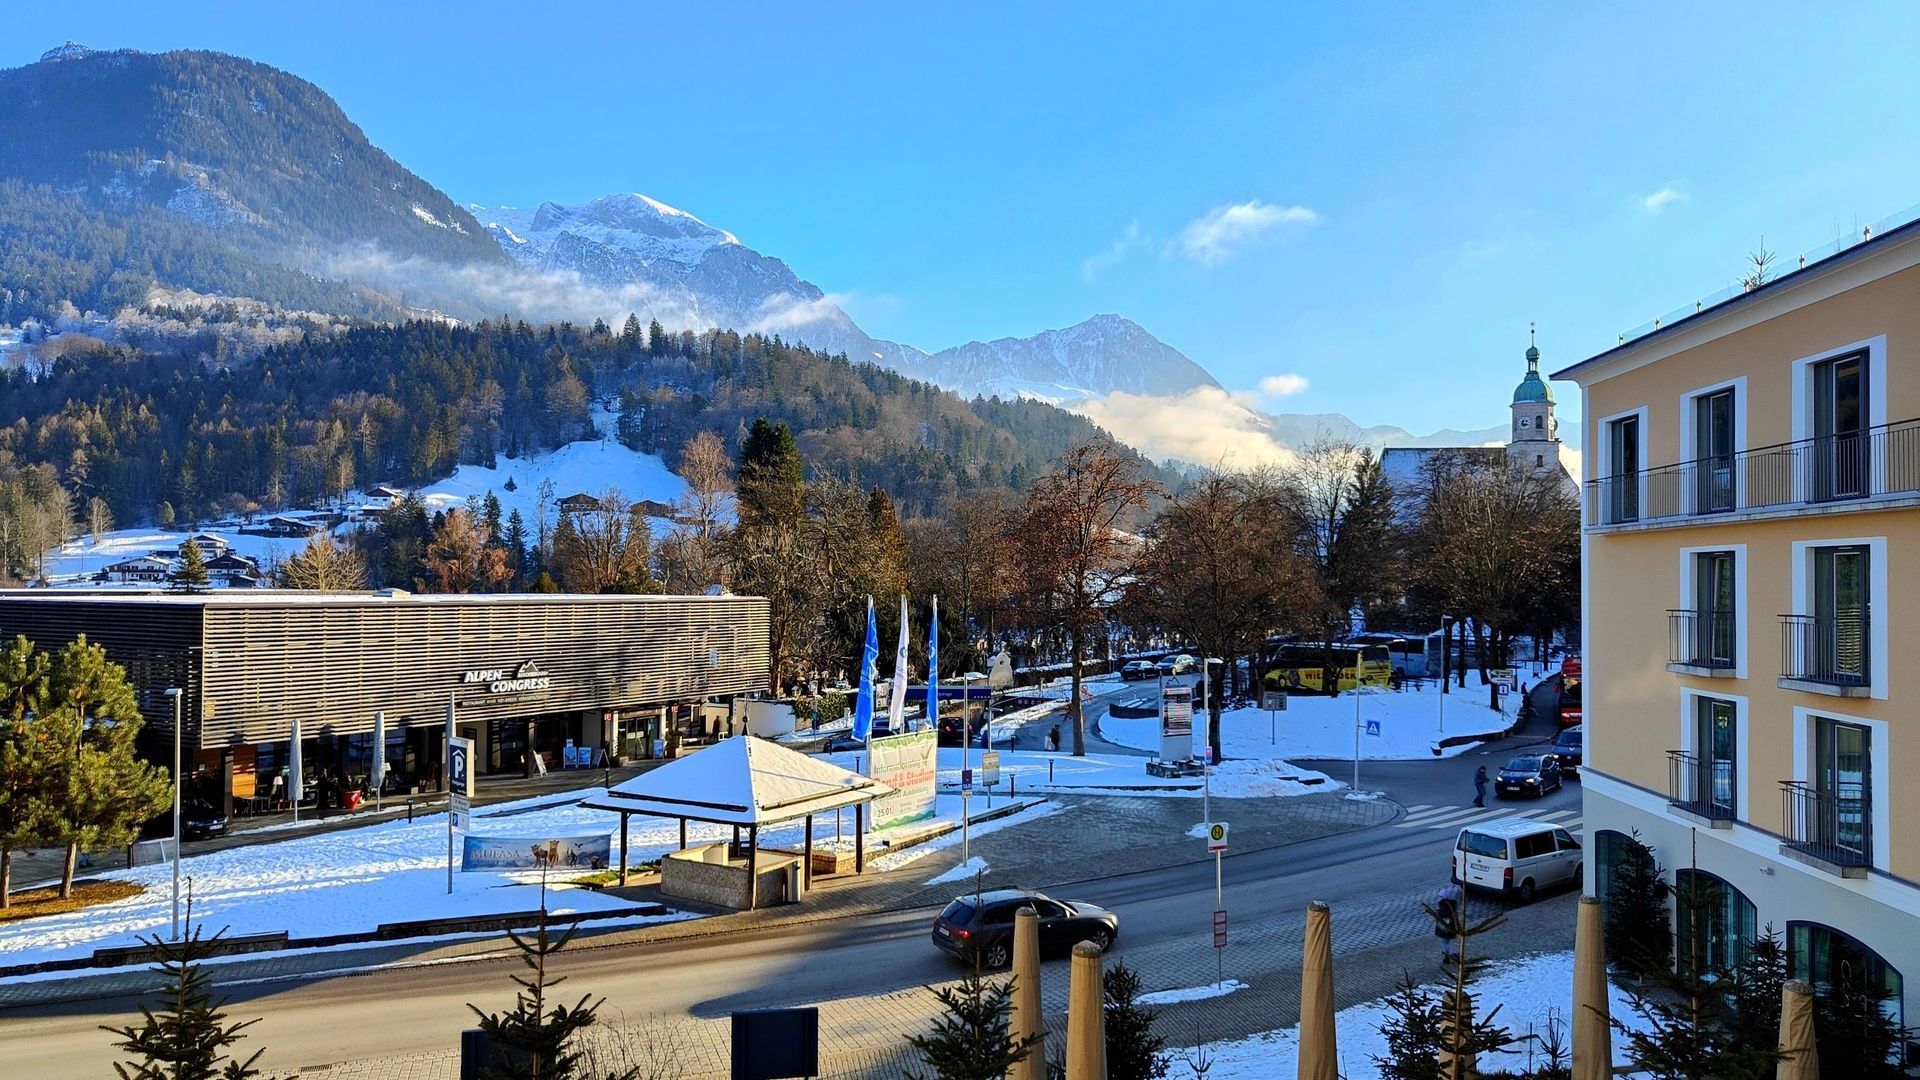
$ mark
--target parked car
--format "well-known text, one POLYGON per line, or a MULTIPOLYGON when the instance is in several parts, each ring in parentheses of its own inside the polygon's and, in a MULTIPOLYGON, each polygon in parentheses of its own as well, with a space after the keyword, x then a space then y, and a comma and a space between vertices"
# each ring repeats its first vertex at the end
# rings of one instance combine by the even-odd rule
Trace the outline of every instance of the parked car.
POLYGON ((1143 660, 1134 660, 1123 665, 1119 671, 1123 681, 1133 681, 1150 679, 1156 676, 1158 669, 1154 662, 1143 660))
POLYGON ((1190 672, 1196 668, 1195 658, 1189 654, 1172 654, 1161 659, 1156 666, 1158 674, 1162 676, 1171 676, 1190 672))
POLYGON ((1521 902, 1531 901, 1537 889, 1581 881, 1583 848, 1567 829, 1528 819, 1509 819, 1478 824, 1460 829, 1452 859, 1452 881, 1463 886, 1517 896, 1521 902))
POLYGON ((1078 942, 1091 941, 1104 951, 1116 938, 1119 930, 1117 916, 1111 911, 1083 901, 1058 901, 1030 889, 1002 889, 954 898, 936 919, 931 939, 940 948, 969 965, 977 960, 986 969, 1001 969, 1010 965, 1015 911, 1031 905, 1039 916, 1038 935, 1042 956, 1065 954, 1078 942))
POLYGON ((840 734, 830 737, 823 745, 820 752, 827 753, 836 753, 865 750, 867 745, 866 741, 858 738, 849 732, 840 734))
POLYGON ((1510 759, 1500 770, 1494 783, 1497 796, 1520 795, 1541 796, 1562 786, 1563 778, 1556 756, 1550 753, 1520 755, 1510 759))
MULTIPOLYGON (((228 819, 215 804, 199 799, 188 798, 182 801, 180 830, 183 840, 207 839, 228 833, 228 819)), ((165 838, 172 836, 172 813, 170 803, 168 809, 148 820, 141 830, 141 837, 151 839, 165 838)))
POLYGON ((1553 754, 1561 765, 1563 772, 1576 772, 1583 763, 1584 725, 1577 725, 1562 730, 1553 742, 1553 754))

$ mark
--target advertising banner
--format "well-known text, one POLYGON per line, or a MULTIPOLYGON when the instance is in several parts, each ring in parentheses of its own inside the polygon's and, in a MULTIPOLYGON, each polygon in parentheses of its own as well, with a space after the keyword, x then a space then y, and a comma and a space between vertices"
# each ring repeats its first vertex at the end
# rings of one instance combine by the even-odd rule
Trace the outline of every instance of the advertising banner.
POLYGON ((1168 684, 1162 686, 1161 704, 1162 738, 1160 755, 1162 760, 1171 762, 1191 760, 1193 754, 1192 722, 1193 718, 1193 691, 1191 686, 1168 684))
POLYGON ((537 869, 543 866, 555 869, 599 870, 607 868, 611 853, 611 839, 608 833, 557 838, 464 836, 461 870, 537 869))
POLYGON ((869 776, 895 789, 895 793, 876 800, 871 806, 872 828, 876 830, 932 817, 935 812, 935 785, 937 769, 937 729, 925 727, 917 731, 889 737, 873 739, 870 743, 871 762, 869 776))

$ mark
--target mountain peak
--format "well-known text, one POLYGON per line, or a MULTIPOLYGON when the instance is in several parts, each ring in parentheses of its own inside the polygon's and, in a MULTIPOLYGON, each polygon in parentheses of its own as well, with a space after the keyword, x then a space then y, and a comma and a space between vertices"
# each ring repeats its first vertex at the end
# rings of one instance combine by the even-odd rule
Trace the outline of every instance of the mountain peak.
POLYGON ((71 40, 69 40, 62 45, 46 51, 39 58, 40 63, 55 63, 83 59, 95 55, 98 51, 71 40))

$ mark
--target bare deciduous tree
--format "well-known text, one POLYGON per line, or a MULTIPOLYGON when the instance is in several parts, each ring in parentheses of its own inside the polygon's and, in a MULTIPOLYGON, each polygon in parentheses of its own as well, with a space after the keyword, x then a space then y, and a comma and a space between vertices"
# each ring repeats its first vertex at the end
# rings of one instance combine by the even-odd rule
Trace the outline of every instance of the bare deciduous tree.
POLYGON ((283 588, 317 591, 352 591, 366 588, 366 571, 364 562, 359 554, 339 544, 330 534, 320 533, 312 537, 302 550, 282 561, 274 570, 274 579, 283 588))
POLYGON ((1085 755, 1084 719, 1081 696, 1087 645, 1102 629, 1107 611, 1118 600, 1120 583, 1132 573, 1143 546, 1139 537, 1127 531, 1161 488, 1145 475, 1140 457, 1124 451, 1109 438, 1097 438, 1071 446, 1029 490, 1020 513, 1019 542, 1024 598, 1032 615, 1064 631, 1070 652, 1071 696, 1068 705, 1075 756, 1085 755))

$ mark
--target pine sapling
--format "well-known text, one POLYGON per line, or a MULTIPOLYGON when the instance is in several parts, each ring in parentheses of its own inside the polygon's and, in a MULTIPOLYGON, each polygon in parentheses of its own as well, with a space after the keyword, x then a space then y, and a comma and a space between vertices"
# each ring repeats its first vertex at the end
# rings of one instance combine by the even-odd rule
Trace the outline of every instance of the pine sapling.
POLYGON ((211 975, 200 965, 212 952, 222 933, 203 938, 201 928, 193 923, 191 903, 187 907, 188 935, 172 943, 155 936, 146 941, 160 956, 152 970, 163 978, 157 1008, 142 1005, 140 1024, 117 1027, 102 1025, 102 1030, 121 1037, 114 1045, 133 1059, 113 1064, 119 1080, 248 1080, 259 1075, 256 1064, 264 1049, 257 1049, 243 1060, 233 1055, 233 1049, 257 1019, 229 1022, 224 1001, 213 997, 211 975))

